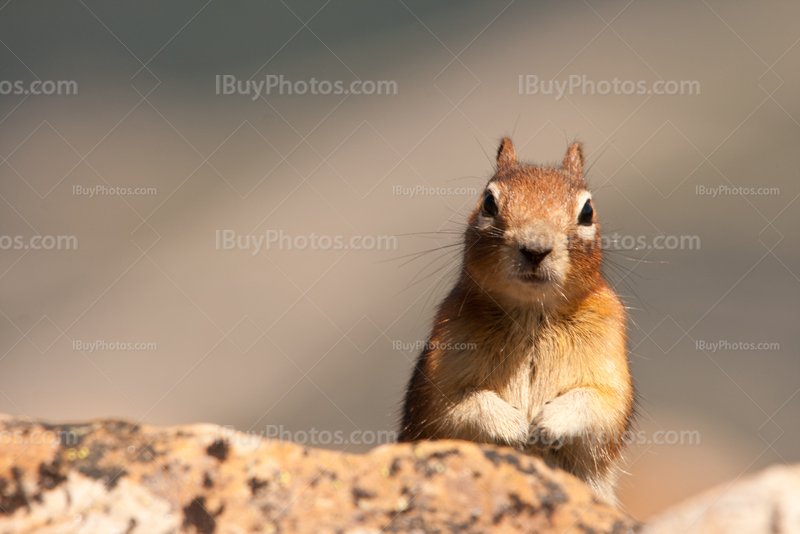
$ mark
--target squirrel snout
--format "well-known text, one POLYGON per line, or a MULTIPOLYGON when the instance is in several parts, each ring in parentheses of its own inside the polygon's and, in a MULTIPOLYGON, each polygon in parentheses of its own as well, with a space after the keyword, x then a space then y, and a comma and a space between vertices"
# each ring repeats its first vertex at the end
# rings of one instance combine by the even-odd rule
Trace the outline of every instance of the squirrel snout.
POLYGON ((523 257, 530 264, 532 269, 536 269, 550 252, 552 251, 552 248, 536 249, 520 248, 520 252, 523 257))

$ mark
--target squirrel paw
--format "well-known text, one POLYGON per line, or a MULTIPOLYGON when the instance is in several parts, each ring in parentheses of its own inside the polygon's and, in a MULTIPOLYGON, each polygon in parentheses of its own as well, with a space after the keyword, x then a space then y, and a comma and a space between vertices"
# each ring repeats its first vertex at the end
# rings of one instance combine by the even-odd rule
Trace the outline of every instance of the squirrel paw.
POLYGON ((569 396, 562 396, 546 403, 542 410, 534 418, 530 426, 528 441, 528 447, 541 448, 560 449, 565 443, 581 436, 585 433, 585 427, 580 408, 573 401, 569 396))
POLYGON ((529 422, 521 411, 514 407, 513 412, 506 422, 506 429, 504 432, 508 439, 509 445, 521 451, 524 451, 529 434, 529 422))

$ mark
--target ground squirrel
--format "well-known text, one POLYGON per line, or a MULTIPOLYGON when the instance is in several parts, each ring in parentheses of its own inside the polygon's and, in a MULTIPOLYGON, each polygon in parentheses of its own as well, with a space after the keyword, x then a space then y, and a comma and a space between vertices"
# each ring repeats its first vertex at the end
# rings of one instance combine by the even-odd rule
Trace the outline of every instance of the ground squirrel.
POLYGON ((400 440, 457 439, 508 445, 543 458, 583 479, 600 495, 614 502, 613 487, 624 437, 634 416, 634 394, 627 360, 625 307, 601 274, 602 257, 600 231, 591 195, 583 176, 584 158, 581 143, 572 143, 560 168, 519 163, 511 141, 504 137, 497 152, 497 168, 469 220, 464 236, 463 264, 457 283, 438 308, 430 339, 418 359, 406 393, 400 440))

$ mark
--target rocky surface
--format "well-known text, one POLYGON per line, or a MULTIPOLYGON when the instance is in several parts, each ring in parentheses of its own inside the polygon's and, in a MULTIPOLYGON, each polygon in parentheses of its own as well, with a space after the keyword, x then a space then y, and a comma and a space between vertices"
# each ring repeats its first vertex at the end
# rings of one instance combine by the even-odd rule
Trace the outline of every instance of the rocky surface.
POLYGON ((783 466, 772 467, 754 476, 727 483, 707 491, 651 519, 643 532, 651 534, 800 534, 800 466, 783 466))
POLYGON ((51 426, 5 417, 0 418, 0 533, 73 534, 246 533, 344 533, 363 534, 383 532, 626 533, 633 532, 637 525, 614 507, 598 499, 578 479, 510 449, 450 441, 382 446, 365 455, 345 454, 225 432, 210 424, 163 428, 113 421, 51 426))

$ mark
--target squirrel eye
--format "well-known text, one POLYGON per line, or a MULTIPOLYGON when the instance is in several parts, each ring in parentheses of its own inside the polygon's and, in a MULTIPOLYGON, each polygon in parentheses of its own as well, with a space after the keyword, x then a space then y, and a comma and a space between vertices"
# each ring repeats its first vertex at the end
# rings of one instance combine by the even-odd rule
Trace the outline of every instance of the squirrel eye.
POLYGON ((587 200, 582 209, 579 215, 578 220, 578 225, 591 225, 593 221, 594 210, 590 200, 587 200))
POLYGON ((482 211, 485 216, 493 217, 497 215, 498 211, 498 207, 495 200, 494 196, 491 192, 487 192, 484 198, 482 206, 482 211))

